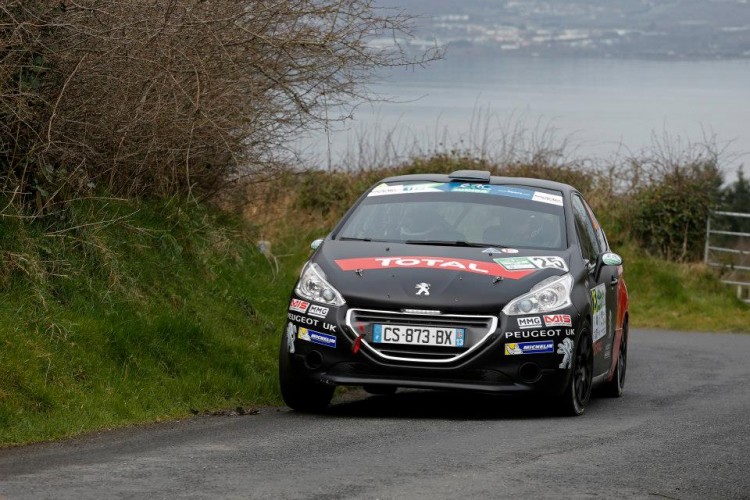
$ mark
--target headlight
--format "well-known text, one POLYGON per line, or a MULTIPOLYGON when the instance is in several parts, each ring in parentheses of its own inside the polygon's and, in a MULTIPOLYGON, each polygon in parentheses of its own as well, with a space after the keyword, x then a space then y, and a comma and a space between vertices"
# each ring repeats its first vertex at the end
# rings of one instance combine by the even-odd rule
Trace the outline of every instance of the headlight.
POLYGON ((525 314, 543 313, 557 310, 572 305, 570 295, 573 284, 573 277, 569 274, 552 277, 543 280, 536 285, 527 293, 512 300, 503 308, 502 312, 509 316, 525 314))
POLYGON ((317 264, 309 262, 304 266, 301 276, 295 288, 295 292, 300 296, 306 299, 320 303, 336 306, 344 305, 345 301, 339 292, 331 285, 327 281, 324 273, 317 264))

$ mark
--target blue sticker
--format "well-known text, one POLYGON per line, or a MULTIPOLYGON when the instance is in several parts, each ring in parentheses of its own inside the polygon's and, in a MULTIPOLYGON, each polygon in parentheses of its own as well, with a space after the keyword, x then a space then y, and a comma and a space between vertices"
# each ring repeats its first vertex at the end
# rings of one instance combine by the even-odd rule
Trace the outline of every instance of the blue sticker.
POLYGON ((298 332, 298 338, 306 341, 329 347, 336 348, 336 336, 330 334, 319 332, 302 327, 299 327, 298 332))
POLYGON ((457 329, 456 332, 456 347, 464 347, 465 333, 464 335, 465 330, 463 329, 457 329))
POLYGON ((377 324, 373 326, 373 342, 376 343, 381 343, 382 341, 382 325, 377 324))
POLYGON ((482 184, 473 184, 466 183, 462 184, 449 184, 449 190, 452 192, 464 192, 496 195, 510 197, 514 198, 531 200, 534 195, 534 191, 509 186, 482 184))
POLYGON ((505 343, 505 355, 511 355, 537 354, 544 353, 554 353, 554 341, 537 341, 539 342, 505 343))

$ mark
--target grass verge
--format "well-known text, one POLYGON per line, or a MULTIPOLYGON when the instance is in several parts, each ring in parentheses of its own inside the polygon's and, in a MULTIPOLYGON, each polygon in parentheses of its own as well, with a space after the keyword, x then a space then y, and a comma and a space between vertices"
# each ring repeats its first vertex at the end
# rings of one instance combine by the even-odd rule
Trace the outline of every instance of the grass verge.
POLYGON ((700 263, 676 263, 657 258, 644 253, 634 245, 625 245, 621 250, 625 260, 624 267, 630 300, 631 326, 642 328, 659 328, 675 330, 718 332, 750 332, 750 307, 736 298, 733 288, 721 283, 715 271, 700 263))
POLYGON ((3 248, 2 287, 0 291, 0 444, 7 445, 64 437, 90 430, 179 417, 219 408, 279 403, 275 355, 289 291, 305 253, 282 259, 279 269, 255 249, 253 229, 205 207, 172 203, 160 206, 134 202, 109 201, 80 203, 70 209, 70 218, 63 230, 51 231, 43 223, 21 224, 12 219, 2 219, 3 248))

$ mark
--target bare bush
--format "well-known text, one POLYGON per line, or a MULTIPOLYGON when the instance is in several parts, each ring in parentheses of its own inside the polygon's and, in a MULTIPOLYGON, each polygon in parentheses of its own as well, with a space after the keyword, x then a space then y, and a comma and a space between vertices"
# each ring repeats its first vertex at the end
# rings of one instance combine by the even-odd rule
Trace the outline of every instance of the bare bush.
POLYGON ((325 125, 327 107, 351 107, 366 99, 366 82, 374 70, 383 66, 421 63, 435 56, 433 52, 411 61, 398 48, 378 49, 368 42, 375 37, 408 33, 410 20, 403 13, 376 9, 370 0, 123 0, 115 2, 96 0, 7 0, 0 7, 0 183, 15 200, 35 201, 37 213, 59 201, 102 185, 115 194, 132 195, 214 192, 227 180, 275 168, 293 153, 287 148, 291 135, 325 125))

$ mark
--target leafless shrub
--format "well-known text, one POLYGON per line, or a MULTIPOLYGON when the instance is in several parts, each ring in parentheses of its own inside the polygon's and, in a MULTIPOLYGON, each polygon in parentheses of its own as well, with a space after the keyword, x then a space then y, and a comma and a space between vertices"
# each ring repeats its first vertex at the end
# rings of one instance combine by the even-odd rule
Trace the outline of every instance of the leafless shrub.
POLYGON ((328 162, 328 170, 369 170, 393 167, 407 162, 430 157, 454 156, 470 158, 474 161, 506 166, 543 165, 567 168, 581 164, 584 160, 575 157, 576 145, 571 136, 562 136, 552 123, 541 118, 534 120, 520 112, 503 115, 488 107, 474 106, 468 119, 468 131, 459 132, 438 121, 432 126, 420 131, 408 124, 406 120, 388 124, 378 123, 353 129, 347 135, 347 146, 337 160, 328 162))
POLYGON ((402 13, 376 9, 370 0, 126 0, 111 2, 96 0, 8 0, 0 4, 0 184, 13 200, 32 202, 39 214, 56 202, 101 186, 118 195, 214 193, 228 180, 270 170, 293 155, 287 146, 291 135, 326 124, 328 106, 344 109, 367 98, 365 85, 372 71, 381 66, 421 63, 435 56, 432 52, 412 61, 397 48, 379 49, 368 43, 375 37, 408 33, 410 19, 402 13))

